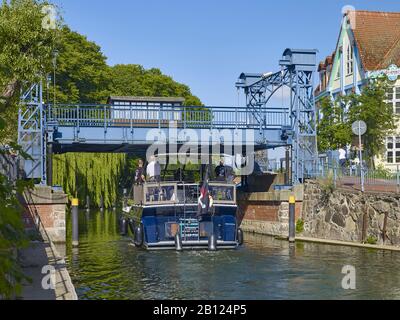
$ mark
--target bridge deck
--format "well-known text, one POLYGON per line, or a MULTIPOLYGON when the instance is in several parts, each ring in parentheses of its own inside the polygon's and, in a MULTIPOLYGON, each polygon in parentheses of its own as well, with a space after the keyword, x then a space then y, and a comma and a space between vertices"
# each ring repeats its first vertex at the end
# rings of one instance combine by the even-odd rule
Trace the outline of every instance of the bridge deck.
POLYGON ((170 122, 176 122, 180 127, 189 128, 203 128, 208 129, 216 128, 220 129, 227 128, 275 128, 279 129, 283 126, 290 126, 289 109, 285 108, 270 108, 261 110, 264 117, 261 125, 248 108, 222 107, 189 107, 185 106, 169 107, 150 107, 136 106, 94 105, 82 104, 80 105, 66 105, 48 106, 47 119, 48 122, 55 121, 61 126, 82 126, 91 127, 102 126, 164 127, 169 126, 170 122))
POLYGON ((254 117, 253 113, 246 108, 212 107, 189 107, 185 106, 169 107, 118 106, 112 105, 68 105, 46 106, 46 124, 48 132, 54 132, 48 141, 57 143, 59 152, 84 151, 93 150, 103 152, 127 152, 138 146, 145 148, 156 140, 166 143, 184 144, 189 141, 201 145, 218 143, 230 145, 234 144, 251 145, 257 148, 272 148, 287 144, 281 138, 281 129, 290 127, 289 109, 281 108, 262 109, 263 118, 261 123, 254 117))

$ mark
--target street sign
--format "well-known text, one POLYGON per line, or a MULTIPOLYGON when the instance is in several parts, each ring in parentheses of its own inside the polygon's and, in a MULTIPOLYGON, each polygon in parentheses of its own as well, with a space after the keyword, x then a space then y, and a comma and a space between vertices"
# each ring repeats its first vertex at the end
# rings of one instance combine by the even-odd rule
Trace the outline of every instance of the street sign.
POLYGON ((365 122, 363 121, 355 121, 352 125, 352 131, 355 135, 359 135, 360 136, 365 134, 367 130, 367 126, 365 122))
POLYGON ((367 126, 365 122, 361 120, 359 121, 355 121, 352 125, 352 132, 356 135, 358 135, 359 145, 359 158, 360 162, 361 188, 362 192, 366 191, 365 190, 364 185, 364 170, 363 166, 362 149, 362 141, 361 136, 365 134, 367 130, 367 126))

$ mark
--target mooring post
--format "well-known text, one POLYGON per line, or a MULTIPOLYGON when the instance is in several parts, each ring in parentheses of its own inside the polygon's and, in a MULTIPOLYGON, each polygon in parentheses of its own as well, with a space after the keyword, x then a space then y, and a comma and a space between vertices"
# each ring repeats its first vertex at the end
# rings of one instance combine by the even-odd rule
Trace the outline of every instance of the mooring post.
POLYGON ((290 196, 289 199, 289 242, 295 242, 295 207, 296 201, 294 196, 290 196))
POLYGON ((86 195, 86 211, 89 212, 90 210, 90 196, 88 195, 86 195))
POLYGON ((53 186, 53 144, 51 143, 50 142, 47 146, 47 185, 51 187, 53 186))
POLYGON ((78 228, 79 230, 78 217, 78 212, 79 200, 75 198, 73 199, 72 200, 72 245, 73 246, 75 247, 79 245, 79 235, 78 228))
POLYGON ((101 195, 100 202, 100 211, 104 211, 104 199, 103 195, 101 195))

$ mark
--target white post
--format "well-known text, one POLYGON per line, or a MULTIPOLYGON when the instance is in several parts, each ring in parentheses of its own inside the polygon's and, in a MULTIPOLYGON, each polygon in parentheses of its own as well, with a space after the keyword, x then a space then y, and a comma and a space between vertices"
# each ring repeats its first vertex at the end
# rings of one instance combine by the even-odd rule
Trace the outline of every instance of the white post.
POLYGON ((360 166, 361 184, 361 189, 363 193, 365 191, 364 184, 364 171, 363 164, 362 151, 361 146, 362 142, 361 135, 361 122, 358 123, 359 131, 358 129, 359 135, 359 152, 360 166))

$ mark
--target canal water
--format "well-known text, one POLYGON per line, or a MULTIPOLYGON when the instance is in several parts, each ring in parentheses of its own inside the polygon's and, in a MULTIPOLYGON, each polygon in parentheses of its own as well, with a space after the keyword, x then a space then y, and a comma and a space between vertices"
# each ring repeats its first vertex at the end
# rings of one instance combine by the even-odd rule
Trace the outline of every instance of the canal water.
POLYGON ((66 249, 68 267, 78 295, 80 299, 319 299, 400 299, 400 253, 396 252, 298 242, 294 245, 266 236, 245 234, 245 245, 237 250, 212 252, 204 251, 150 251, 134 248, 129 237, 120 237, 118 230, 118 214, 114 212, 80 212, 79 222, 80 242, 79 248, 71 248, 71 223, 69 214, 67 219, 68 241, 66 249), (356 290, 343 290, 341 284, 344 276, 341 272, 344 265, 353 265, 356 269, 356 290))

